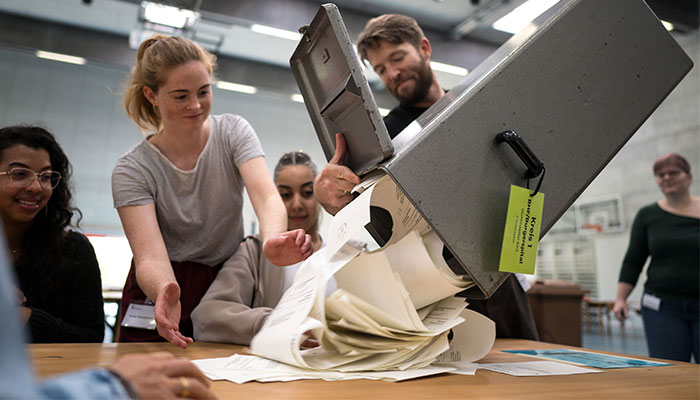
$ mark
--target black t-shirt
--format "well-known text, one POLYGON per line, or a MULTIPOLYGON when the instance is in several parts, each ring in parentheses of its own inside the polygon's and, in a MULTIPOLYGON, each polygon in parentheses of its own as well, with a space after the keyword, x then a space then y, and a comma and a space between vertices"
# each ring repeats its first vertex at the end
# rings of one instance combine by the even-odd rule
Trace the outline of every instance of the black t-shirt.
POLYGON ((52 276, 47 280, 42 280, 30 266, 23 266, 16 270, 20 287, 27 299, 24 305, 33 311, 27 323, 33 343, 98 342, 102 342, 104 334, 104 314, 100 270, 93 248, 86 236, 70 230, 65 237, 61 249, 61 253, 54 262, 54 267, 48 273, 52 276))
POLYGON ((396 136, 414 120, 420 116, 428 108, 417 108, 401 104, 396 107, 384 118, 384 122, 387 128, 389 134, 392 139, 396 136))

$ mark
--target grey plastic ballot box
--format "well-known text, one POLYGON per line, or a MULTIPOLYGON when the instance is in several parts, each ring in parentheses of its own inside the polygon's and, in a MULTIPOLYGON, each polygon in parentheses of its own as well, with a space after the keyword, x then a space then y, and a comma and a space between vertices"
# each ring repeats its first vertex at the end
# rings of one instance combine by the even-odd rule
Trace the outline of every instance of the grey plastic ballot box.
POLYGON ((545 194, 541 236, 547 232, 693 66, 691 61, 642 0, 562 0, 509 40, 393 140, 393 155, 385 127, 378 120, 378 110, 336 6, 324 4, 308 27, 290 61, 326 156, 330 159, 334 151, 334 133, 342 132, 350 144, 348 164, 359 175, 378 167, 389 175, 444 242, 449 266, 458 266, 478 284, 465 294, 470 298, 489 297, 509 274, 497 271, 511 183, 533 189, 542 177, 541 191, 545 194), (495 139, 503 131, 515 131, 527 146, 510 146, 495 139), (517 155, 531 153, 540 161, 517 155), (542 163, 546 169, 541 173, 536 167, 542 163), (347 118, 337 118, 345 110, 347 118))

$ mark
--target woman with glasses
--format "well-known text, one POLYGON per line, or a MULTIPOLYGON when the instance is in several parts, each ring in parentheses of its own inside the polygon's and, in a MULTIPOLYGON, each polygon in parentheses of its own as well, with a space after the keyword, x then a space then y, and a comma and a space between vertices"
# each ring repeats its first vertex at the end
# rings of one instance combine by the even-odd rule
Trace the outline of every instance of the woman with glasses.
MULTIPOLYGON (((295 274, 301 263, 283 268, 277 268, 263 255, 261 239, 257 236, 252 236, 245 239, 233 257, 227 260, 214 281, 192 314, 195 339, 200 341, 230 343, 248 345, 283 294, 291 285, 295 274)), ((313 184, 317 172, 316 167, 305 152, 290 152, 282 156, 274 170, 274 181, 287 210, 289 229, 303 229, 311 235, 314 251, 320 249, 324 244, 318 232, 320 211, 320 206, 314 195, 313 184)), ((328 282, 327 295, 336 289, 334 280, 328 282)))
POLYGON ((692 182, 690 164, 683 156, 674 153, 658 157, 653 166, 656 182, 664 196, 661 200, 640 210, 635 218, 631 231, 630 244, 621 269, 614 311, 616 317, 622 321, 630 315, 625 301, 635 285, 647 259, 651 257, 641 303, 641 310, 649 353, 650 357, 689 362, 692 354, 696 363, 700 362, 700 197, 690 195, 689 188, 692 182))
POLYGON ((94 251, 86 236, 68 229, 73 215, 81 213, 71 205, 70 179, 71 169, 68 159, 52 135, 43 128, 30 126, 13 126, 0 129, 0 211, 9 249, 18 279, 17 302, 22 319, 28 326, 33 342, 102 342, 104 334, 104 316, 100 272, 94 251))
POLYGON ((259 220, 264 253, 275 265, 284 266, 303 260, 311 254, 311 238, 301 229, 287 231, 286 213, 265 163, 260 143, 250 124, 240 116, 231 114, 210 115, 215 56, 185 38, 156 35, 140 45, 124 98, 124 105, 128 115, 148 136, 119 159, 112 176, 113 199, 134 255, 133 264, 124 288, 120 308, 122 324, 119 341, 151 341, 164 339, 183 348, 191 341, 192 327, 189 315, 211 283, 222 264, 235 252, 243 238, 242 193, 245 187, 259 220))

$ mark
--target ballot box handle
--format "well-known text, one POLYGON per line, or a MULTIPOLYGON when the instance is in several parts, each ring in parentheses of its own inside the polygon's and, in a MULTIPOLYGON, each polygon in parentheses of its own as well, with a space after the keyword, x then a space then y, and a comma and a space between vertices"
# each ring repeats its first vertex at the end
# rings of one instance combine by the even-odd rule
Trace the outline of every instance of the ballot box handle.
POLYGON ((525 178, 530 179, 539 176, 542 172, 544 168, 543 164, 525 143, 521 136, 512 130, 507 130, 496 135, 496 142, 501 143, 506 142, 513 150, 523 162, 527 168, 525 174, 525 178))

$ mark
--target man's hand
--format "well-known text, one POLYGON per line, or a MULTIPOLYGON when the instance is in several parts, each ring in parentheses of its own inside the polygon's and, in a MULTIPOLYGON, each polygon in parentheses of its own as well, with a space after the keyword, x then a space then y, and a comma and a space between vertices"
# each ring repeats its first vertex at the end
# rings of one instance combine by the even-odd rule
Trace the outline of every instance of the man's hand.
POLYGON ((13 286, 15 293, 17 297, 17 305, 21 305, 25 303, 27 300, 22 291, 23 290, 21 290, 15 286, 13 286))
POLYGON ((334 215, 353 199, 351 192, 355 185, 360 184, 360 178, 344 165, 347 148, 343 135, 337 132, 336 137, 336 147, 334 155, 315 180, 314 185, 314 192, 317 199, 326 211, 334 215))
POLYGON ((182 398, 205 399, 217 399, 216 395, 208 389, 209 384, 206 378, 194 364, 188 360, 175 358, 172 354, 164 352, 146 354, 132 354, 123 356, 108 368, 130 383, 139 398, 146 399, 171 399, 182 398))
POLYGON ((26 325, 32 313, 32 309, 29 308, 24 306, 18 306, 20 317, 20 322, 24 325, 26 325))
POLYGON ((180 290, 179 285, 175 282, 170 282, 161 290, 156 301, 154 311, 157 329, 160 336, 166 339, 170 343, 182 348, 186 348, 188 344, 193 342, 193 339, 185 336, 179 331, 179 324, 181 315, 180 290))
POLYGON ((269 261, 278 266, 284 266, 294 264, 304 260, 310 256, 313 252, 313 248, 311 236, 302 229, 298 229, 289 231, 274 235, 265 240, 263 244, 263 252, 269 261))

